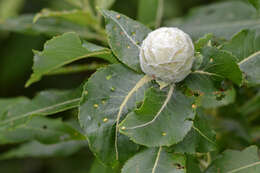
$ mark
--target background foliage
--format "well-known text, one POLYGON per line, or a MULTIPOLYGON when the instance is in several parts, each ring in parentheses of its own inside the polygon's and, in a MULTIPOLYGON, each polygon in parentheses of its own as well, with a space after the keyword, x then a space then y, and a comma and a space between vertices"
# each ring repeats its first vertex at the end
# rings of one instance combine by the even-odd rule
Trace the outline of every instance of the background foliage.
POLYGON ((184 0, 69 0, 0 0, 0 148, 0 172, 45 173, 45 172, 106 173, 120 172, 127 173, 138 172, 151 173, 155 161, 159 166, 156 172, 160 172, 217 173, 220 169, 223 173, 230 172, 260 172, 258 149, 260 145, 260 59, 259 14, 260 4, 259 0, 184 0), (196 61, 193 67, 193 73, 177 86, 168 109, 178 115, 174 120, 167 116, 166 110, 162 119, 156 119, 155 124, 147 127, 133 130, 126 128, 149 121, 158 110, 167 96, 169 88, 160 91, 156 83, 151 82, 141 87, 127 103, 127 109, 122 109, 124 121, 119 124, 118 149, 120 162, 116 161, 116 154, 114 146, 116 115, 120 109, 122 100, 144 75, 140 71, 138 60, 138 48, 146 34, 159 26, 177 26, 191 35, 196 47, 196 61), (153 130, 153 138, 145 137, 153 130), (159 152, 161 159, 156 160, 159 152), (162 145, 170 147, 157 148, 162 145), (105 9, 113 9, 115 13, 105 9), (120 65, 122 61, 126 66, 120 65))

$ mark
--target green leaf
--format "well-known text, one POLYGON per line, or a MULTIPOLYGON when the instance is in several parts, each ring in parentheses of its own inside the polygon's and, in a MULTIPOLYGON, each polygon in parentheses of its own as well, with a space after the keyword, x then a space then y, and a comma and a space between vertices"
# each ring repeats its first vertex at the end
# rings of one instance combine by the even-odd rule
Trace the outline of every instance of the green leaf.
POLYGON ((257 35, 255 30, 242 30, 242 31, 236 34, 232 39, 232 40, 223 46, 222 49, 230 52, 237 57, 237 61, 239 65, 241 70, 244 74, 246 79, 250 86, 251 85, 256 85, 260 84, 260 67, 259 69, 260 63, 260 37, 257 35))
POLYGON ((43 117, 33 117, 32 119, 25 123, 17 126, 13 128, 3 129, 5 130, 0 130, 0 144, 15 143, 27 141, 32 140, 36 140, 42 142, 40 143, 45 143, 49 144, 54 143, 71 140, 83 140, 86 138, 76 130, 67 124, 62 122, 60 119, 51 119, 43 117))
POLYGON ((163 0, 139 0, 138 9, 138 21, 139 21, 149 26, 158 26, 160 23, 162 15, 163 4, 163 0), (147 10, 148 9, 150 10, 147 10))
POLYGON ((260 0, 248 0, 259 12, 260 6, 260 0))
POLYGON ((114 170, 110 167, 106 166, 101 163, 100 162, 98 159, 95 159, 94 162, 93 162, 89 172, 87 173, 115 173, 118 172, 114 170))
POLYGON ((212 39, 213 35, 211 34, 207 34, 197 40, 195 43, 195 49, 198 51, 203 48, 205 47, 209 44, 211 39, 212 39))
POLYGON ((43 52, 34 51, 34 58, 33 73, 28 81, 27 80, 26 87, 27 87, 33 83, 38 81, 45 75, 61 67, 70 63, 84 58, 93 57, 98 57, 106 60, 112 62, 116 62, 110 50, 106 48, 98 46, 88 42, 82 42, 77 34, 73 33, 65 33, 65 34, 53 38, 45 43, 43 52))
POLYGON ((194 156, 190 155, 186 155, 186 161, 187 173, 202 173, 202 171, 201 171, 199 166, 200 166, 198 161, 194 156))
POLYGON ((186 85, 193 95, 197 95, 197 101, 198 105, 207 108, 215 108, 221 106, 227 105, 234 102, 236 94, 232 86, 231 87, 229 83, 227 86, 223 87, 227 82, 223 81, 224 79, 228 79, 232 81, 236 84, 240 85, 242 81, 242 73, 240 70, 235 57, 228 52, 220 50, 214 47, 207 47, 209 46, 204 47, 208 40, 205 36, 197 42, 197 44, 201 52, 200 56, 196 56, 196 60, 195 63, 197 64, 194 71, 183 81, 184 85, 186 85))
POLYGON ((227 52, 223 51, 221 51, 213 47, 206 47, 202 49, 203 61, 203 62, 200 68, 200 71, 209 72, 209 75, 218 77, 222 77, 230 80, 234 82, 235 84, 240 85, 242 81, 242 73, 239 68, 239 67, 236 62, 236 58, 227 52))
POLYGON ((84 1, 80 0, 63 0, 66 2, 76 7, 81 8, 84 6, 84 1))
POLYGON ((160 147, 161 148, 154 148, 146 149, 146 150, 142 152, 137 154, 129 160, 127 161, 122 170, 122 173, 131 173, 135 172, 146 173, 185 173, 186 171, 186 159, 184 155, 178 154, 167 153, 164 149, 160 147))
POLYGON ((236 97, 236 93, 233 87, 228 87, 228 88, 224 90, 216 84, 214 77, 210 73, 206 73, 202 71, 195 71, 190 74, 184 81, 185 85, 187 85, 188 89, 190 89, 193 95, 197 95, 197 105, 206 108, 216 108, 218 107, 227 105, 234 102, 236 97))
POLYGON ((257 148, 256 146, 252 146, 242 150, 244 151, 227 150, 220 155, 216 160, 214 160, 207 170, 206 169, 205 173, 214 173, 218 172, 225 173, 252 173, 260 172, 260 160, 258 154, 257 148))
POLYGON ((0 154, 0 160, 3 160, 17 158, 36 157, 44 157, 42 158, 49 157, 54 157, 69 156, 77 152, 86 145, 84 142, 74 141, 64 142, 56 144, 48 145, 42 144, 38 142, 34 141, 27 143, 20 145, 20 146, 3 153, 4 154, 0 154))
POLYGON ((43 9, 39 14, 38 12, 34 18, 33 22, 36 23, 39 19, 44 18, 58 18, 74 23, 84 26, 93 26, 91 27, 98 25, 98 23, 89 11, 78 10, 64 11, 52 11, 47 9, 43 9))
POLYGON ((245 77, 245 78, 249 84, 250 85, 259 85, 260 83, 260 51, 259 51, 254 54, 248 57, 239 63, 240 68, 243 73, 244 71, 245 77))
MULTIPOLYGON (((124 66, 120 64, 112 65, 97 71, 88 81, 85 86, 83 99, 80 106, 79 121, 88 138, 89 146, 93 153, 102 161, 108 163, 114 163, 116 158, 115 141, 115 125, 119 118, 126 115, 129 112, 135 108, 136 104, 143 99, 144 91, 149 85, 142 83, 145 78, 143 74, 138 74, 124 66)), ((118 146, 119 160, 126 160, 138 149, 137 145, 131 142, 124 135, 118 135, 118 146)))
POLYGON ((22 104, 24 102, 28 102, 29 100, 28 98, 24 97, 15 97, 17 98, 12 98, 0 99, 0 115, 2 115, 6 113, 6 111, 7 113, 9 109, 16 105, 22 104))
POLYGON ((1 0, 0 3, 0 18, 5 19, 9 17, 17 15, 22 8, 24 4, 25 0, 11 0, 5 1, 7 0, 1 0))
POLYGON ((107 66, 107 63, 102 63, 95 62, 91 63, 88 63, 80 65, 74 65, 62 67, 52 71, 53 72, 51 72, 46 75, 63 75, 68 74, 79 73, 87 71, 94 71, 99 68, 107 66))
MULTIPOLYGON (((12 106, 8 106, 8 110, 7 108, 0 116, 0 131, 11 129, 13 129, 28 122, 33 116, 40 115, 44 116, 53 114, 67 110, 78 106, 81 98, 81 93, 82 93, 81 89, 75 89, 77 90, 67 91, 56 91, 52 90, 48 91, 43 91, 41 92, 34 98, 32 100, 26 99, 22 102, 19 102, 19 104, 12 104, 12 106)), ((6 100, 1 98, 0 102, 0 106, 6 107, 5 105, 1 104, 2 100, 6 100)), ((17 102, 14 98, 13 102, 17 103, 17 102)))
POLYGON ((259 50, 260 50, 260 41, 258 37, 256 35, 256 31, 254 30, 242 30, 234 35, 230 41, 222 46, 221 49, 224 50, 231 52, 237 59, 237 62, 239 62, 243 60, 259 50))
POLYGON ((197 39, 207 33, 211 33, 218 37, 223 38, 229 39, 232 35, 236 33, 242 29, 253 28, 259 29, 260 24, 259 19, 255 17, 256 15, 256 11, 253 7, 248 4, 241 1, 229 1, 227 2, 217 3, 195 8, 190 11, 188 15, 183 18, 179 23, 169 21, 166 25, 169 26, 176 26, 176 25, 192 36, 192 38, 197 39))
POLYGON ((179 142, 185 137, 192 127, 193 122, 192 121, 195 115, 195 112, 192 108, 193 99, 187 97, 183 95, 180 91, 172 89, 174 88, 171 85, 170 89, 161 90, 153 88, 149 89, 146 93, 144 102, 141 108, 137 109, 129 114, 127 116, 120 125, 120 132, 130 137, 130 139, 139 144, 145 145, 150 147, 155 146, 170 146, 179 142))
POLYGON ((200 104, 203 105, 204 108, 216 108, 221 106, 225 106, 235 102, 236 96, 236 92, 234 88, 232 87, 224 91, 219 91, 219 90, 211 92, 211 93, 203 95, 199 100, 200 104))
POLYGON ((105 41, 104 40, 103 36, 98 35, 94 33, 94 32, 83 26, 77 25, 73 23, 66 21, 52 18, 44 19, 39 20, 37 23, 33 23, 33 21, 34 15, 21 15, 21 16, 3 20, 0 19, 0 30, 3 31, 9 31, 27 34, 34 35, 44 34, 48 36, 55 36, 58 34, 62 34, 68 32, 75 32, 81 37, 87 39, 96 39, 101 41, 105 41))
POLYGON ((139 62, 139 58, 140 44, 141 44, 143 40, 151 30, 142 24, 129 18, 126 16, 113 11, 104 10, 100 10, 103 16, 105 17, 106 21, 106 29, 108 37, 108 40, 109 44, 117 58, 129 67, 136 71, 140 72, 141 70, 139 62))
POLYGON ((174 152, 183 153, 196 154, 196 152, 201 153, 205 153, 216 150, 217 148, 216 139, 216 135, 214 131, 211 128, 206 116, 201 113, 201 111, 200 111, 195 118, 194 123, 192 128, 189 132, 181 142, 172 147, 174 151, 174 152))
POLYGON ((96 7, 103 9, 107 9, 111 8, 111 7, 115 2, 117 0, 95 0, 95 3, 96 7))

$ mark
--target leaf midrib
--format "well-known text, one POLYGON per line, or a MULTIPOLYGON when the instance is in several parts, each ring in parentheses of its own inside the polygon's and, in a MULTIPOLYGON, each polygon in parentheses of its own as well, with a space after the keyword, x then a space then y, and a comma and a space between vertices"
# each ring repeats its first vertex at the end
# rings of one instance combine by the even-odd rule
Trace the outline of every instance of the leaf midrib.
POLYGON ((254 53, 249 56, 238 63, 239 66, 243 64, 256 56, 260 54, 260 51, 258 51, 254 53))
POLYGON ((229 173, 234 173, 242 170, 245 169, 258 165, 260 165, 260 161, 256 162, 255 162, 251 164, 247 165, 244 166, 233 170, 226 172, 229 173))
POLYGON ((129 40, 139 49, 140 49, 140 47, 133 39, 127 32, 124 28, 113 16, 109 14, 104 10, 102 11, 113 20, 121 29, 129 40))
MULTIPOLYGON (((21 119, 31 115, 39 113, 50 110, 63 105, 69 104, 75 102, 77 102, 81 100, 81 98, 77 98, 75 99, 70 100, 63 102, 59 103, 55 105, 49 106, 39 109, 23 114, 19 116, 17 116, 13 118, 8 119, 4 121, 0 122, 0 125, 6 124, 10 122, 15 121, 19 119, 21 119)), ((3 126, 2 129, 4 128, 3 126)))
POLYGON ((77 57, 78 58, 73 58, 62 63, 55 66, 47 71, 46 71, 40 74, 47 74, 51 72, 56 69, 68 64, 81 59, 86 58, 93 56, 101 55, 105 54, 109 54, 112 53, 108 50, 104 50, 100 51, 91 53, 88 53, 84 55, 77 57))

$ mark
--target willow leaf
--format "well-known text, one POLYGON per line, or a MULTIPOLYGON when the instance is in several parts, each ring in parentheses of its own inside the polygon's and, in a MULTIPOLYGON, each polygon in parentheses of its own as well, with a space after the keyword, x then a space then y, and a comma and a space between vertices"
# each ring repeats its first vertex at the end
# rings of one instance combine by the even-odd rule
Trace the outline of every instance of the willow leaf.
POLYGON ((166 23, 167 26, 177 26, 179 27, 192 36, 192 38, 197 39, 207 33, 211 33, 220 38, 229 39, 236 33, 243 29, 255 29, 260 30, 260 22, 257 16, 256 10, 249 4, 242 1, 237 1, 233 0, 233 1, 220 2, 214 3, 207 5, 194 8, 189 11, 188 15, 178 20, 178 22, 174 19, 166 23))
POLYGON ((84 26, 89 26, 93 25, 95 26, 98 24, 94 17, 95 16, 92 16, 90 12, 81 10, 62 11, 53 11, 45 9, 43 9, 40 13, 36 14, 36 15, 33 21, 35 23, 42 18, 60 18, 68 21, 74 23, 84 26))
POLYGON ((65 34, 53 38, 45 43, 43 52, 34 51, 34 56, 33 73, 29 79, 26 84, 27 87, 33 83, 38 81, 45 75, 52 72, 65 65, 84 58, 93 57, 98 57, 111 62, 116 62, 109 49, 102 47, 96 45, 88 42, 82 42, 77 34, 73 33, 65 33, 65 34))
POLYGON ((53 157, 70 156, 70 155, 75 153, 85 146, 87 145, 83 142, 75 141, 63 142, 56 144, 49 145, 38 143, 40 142, 33 141, 31 142, 25 143, 18 147, 10 150, 1 154, 0 155, 0 160, 4 160, 17 158, 36 157, 43 157, 41 158, 49 157, 53 157))
POLYGON ((226 44, 222 47, 222 49, 230 52, 237 57, 237 61, 242 72, 244 73, 246 81, 249 85, 256 85, 260 84, 260 67, 259 69, 260 63, 260 38, 256 31, 254 30, 242 30, 242 31, 236 34, 231 40, 231 41, 226 44))
POLYGON ((146 93, 145 99, 143 105, 138 109, 128 114, 126 118, 122 122, 120 125, 120 132, 130 137, 130 139, 139 144, 145 145, 150 147, 155 146, 170 146, 179 142, 185 137, 192 127, 193 121, 192 121, 195 115, 195 112, 192 108, 193 99, 189 98, 184 95, 179 91, 171 86, 165 90, 161 90, 153 88, 149 89, 146 93))
POLYGON ((108 41, 111 48, 113 52, 117 57, 120 61, 121 61, 126 65, 136 71, 140 72, 141 70, 140 66, 139 61, 140 43, 141 44, 143 40, 151 30, 142 24, 129 18, 126 16, 116 12, 107 10, 101 10, 102 15, 105 17, 106 21, 106 29, 108 37, 108 41))
POLYGON ((257 147, 255 146, 250 146, 242 151, 228 150, 224 151, 216 160, 215 159, 209 167, 205 172, 206 173, 214 173, 218 172, 225 173, 252 173, 260 172, 260 160, 258 154, 257 147))
POLYGON ((145 90, 148 86, 146 78, 143 74, 138 74, 124 66, 119 64, 106 67, 99 70, 89 79, 85 86, 83 100, 81 103, 80 108, 79 120, 88 138, 90 148, 101 161, 112 164, 116 161, 117 154, 119 154, 119 161, 124 160, 129 158, 137 149, 137 145, 131 142, 123 135, 116 134, 119 137, 115 137, 116 127, 115 126, 120 118, 124 116, 135 108, 136 104, 143 99, 145 90), (114 147, 116 143, 117 147, 114 147))
MULTIPOLYGON (((53 114, 67 110, 78 106, 81 98, 81 89, 75 89, 77 90, 67 91, 57 91, 53 90, 47 91, 43 91, 38 94, 31 100, 27 99, 21 102, 18 102, 21 104, 12 104, 14 105, 8 107, 0 116, 0 131, 4 130, 13 129, 28 122, 33 116, 40 115, 44 116, 53 114)), ((5 105, 1 104, 1 106, 5 107, 5 105)), ((0 103, 3 102, 1 98, 0 103)), ((15 98, 13 101, 16 102, 15 98)))
POLYGON ((178 154, 167 153, 162 147, 158 148, 149 148, 142 152, 137 154, 129 160, 126 163, 122 169, 122 173, 131 173, 136 172, 136 173, 140 172, 145 173, 185 173, 186 171, 186 159, 184 155, 178 154))
POLYGON ((73 128, 69 125, 63 122, 59 119, 52 119, 44 117, 40 117, 38 116, 33 118, 27 122, 17 126, 13 128, 3 129, 5 130, 0 130, 0 144, 16 143, 34 140, 40 141, 42 143, 50 144, 55 143, 72 140, 84 140, 85 138, 82 134, 73 128))

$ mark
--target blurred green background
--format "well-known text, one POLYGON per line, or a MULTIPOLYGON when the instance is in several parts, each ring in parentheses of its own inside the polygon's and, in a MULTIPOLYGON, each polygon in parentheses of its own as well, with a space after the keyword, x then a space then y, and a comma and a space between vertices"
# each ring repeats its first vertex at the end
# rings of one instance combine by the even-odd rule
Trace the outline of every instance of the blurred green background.
MULTIPOLYGON (((0 30, 0 97, 11 97, 23 95, 29 97, 33 97, 36 92, 52 88, 62 89, 75 88, 81 84, 93 71, 86 72, 68 75, 56 75, 44 77, 41 81, 34 84, 28 88, 24 87, 26 81, 32 72, 33 54, 32 50, 42 50, 45 41, 51 38, 49 35, 37 34, 32 35, 0 30)), ((15 159, 4 161, 0 161, 0 173, 83 173, 90 172, 91 165, 94 161, 94 157, 88 149, 89 148, 85 147, 69 157, 60 157, 36 159, 37 158, 19 159, 15 159)), ((65 0, 0 0, 0 23, 2 25, 1 21, 5 20, 5 19, 23 14, 34 14, 40 11, 44 8, 55 10, 66 10, 76 8, 65 0)), ((164 0, 164 9, 163 20, 184 16, 190 9, 194 7, 219 1, 222 0, 164 0)), ((138 12, 138 0, 117 0, 112 9, 124 14, 133 18, 137 18, 138 12)), ((0 153, 8 150, 8 149, 17 147, 17 145, 7 145, 5 146, 0 146, 0 153)), ((63 118, 67 113, 69 117, 76 112, 71 111, 62 113, 63 118)), ((92 170, 92 172, 99 172, 95 170, 92 170)), ((249 92, 243 90, 240 92, 249 92)), ((62 115, 57 114, 57 117, 62 115)), ((103 169, 101 166, 99 169, 103 169)))

